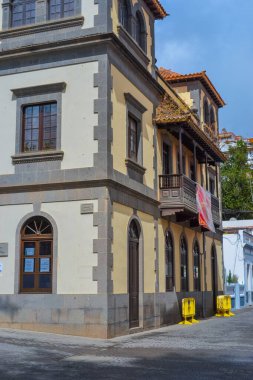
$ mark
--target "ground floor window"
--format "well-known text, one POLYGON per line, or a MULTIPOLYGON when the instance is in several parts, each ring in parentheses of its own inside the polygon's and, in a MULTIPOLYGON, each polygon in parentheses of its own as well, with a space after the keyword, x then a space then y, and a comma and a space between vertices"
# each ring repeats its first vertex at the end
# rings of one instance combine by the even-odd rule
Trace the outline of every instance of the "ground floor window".
POLYGON ((174 251, 172 234, 168 231, 166 232, 165 241, 165 250, 166 270, 166 291, 172 291, 174 287, 174 251))
POLYGON ((188 291, 188 256, 187 243, 185 237, 183 236, 180 241, 180 248, 181 266, 181 291, 188 291))
POLYGON ((20 279, 20 291, 23 293, 52 293, 52 270, 53 248, 53 231, 51 223, 45 218, 40 216, 36 216, 29 219, 24 225, 21 232, 21 256, 20 279))
POLYGON ((200 277, 200 252, 199 245, 197 241, 195 241, 193 249, 193 256, 194 264, 193 269, 194 285, 194 289, 195 291, 199 291, 201 290, 200 277))

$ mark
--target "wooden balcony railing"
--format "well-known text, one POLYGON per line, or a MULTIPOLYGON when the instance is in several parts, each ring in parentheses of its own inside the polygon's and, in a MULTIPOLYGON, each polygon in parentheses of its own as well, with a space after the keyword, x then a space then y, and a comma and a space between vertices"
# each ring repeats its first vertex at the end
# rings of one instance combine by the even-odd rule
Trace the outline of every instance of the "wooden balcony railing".
POLYGON ((211 142, 214 142, 217 146, 219 142, 218 140, 218 137, 215 131, 215 123, 208 125, 207 124, 203 124, 203 129, 204 133, 213 141, 211 142))
POLYGON ((179 188, 184 187, 191 191, 195 193, 196 191, 196 183, 186 176, 184 175, 180 175, 176 174, 174 175, 160 175, 159 177, 160 185, 160 189, 166 189, 179 188))
MULTIPOLYGON (((173 175, 159 175, 160 194, 161 208, 163 210, 171 210, 171 214, 173 214, 173 209, 175 213, 180 212, 182 216, 184 213, 188 218, 190 214, 197 215, 196 187, 196 182, 184 175, 173 174, 173 175)), ((213 220, 216 225, 220 225, 220 214, 219 199, 212 195, 211 196, 211 201, 213 220)))
POLYGON ((184 175, 174 174, 176 175, 163 175, 159 176, 160 188, 161 192, 160 193, 161 208, 165 210, 171 210, 171 214, 173 211, 182 213, 181 215, 190 213, 197 214, 196 193, 196 183, 189 178, 184 175))

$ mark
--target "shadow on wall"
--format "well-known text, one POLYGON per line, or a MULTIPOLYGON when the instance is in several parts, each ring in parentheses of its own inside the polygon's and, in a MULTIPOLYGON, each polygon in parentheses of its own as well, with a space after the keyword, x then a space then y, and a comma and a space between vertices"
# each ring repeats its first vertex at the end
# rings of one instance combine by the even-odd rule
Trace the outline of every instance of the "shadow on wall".
POLYGON ((10 320, 13 321, 21 308, 19 307, 15 304, 10 301, 10 297, 8 296, 4 296, 0 298, 0 322, 10 322, 10 320))

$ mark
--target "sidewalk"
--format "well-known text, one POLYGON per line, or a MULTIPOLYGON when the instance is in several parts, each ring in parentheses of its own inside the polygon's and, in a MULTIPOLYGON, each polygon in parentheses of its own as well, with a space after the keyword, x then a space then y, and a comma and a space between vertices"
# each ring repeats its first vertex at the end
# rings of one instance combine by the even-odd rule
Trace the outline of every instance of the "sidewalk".
POLYGON ((205 320, 201 320, 199 324, 189 326, 175 325, 137 334, 106 340, 22 331, 18 330, 0 329, 0 379, 44 380, 87 379, 147 379, 175 379, 179 380, 200 379, 250 379, 253 375, 253 308, 248 308, 236 312, 235 318, 212 318, 205 320))

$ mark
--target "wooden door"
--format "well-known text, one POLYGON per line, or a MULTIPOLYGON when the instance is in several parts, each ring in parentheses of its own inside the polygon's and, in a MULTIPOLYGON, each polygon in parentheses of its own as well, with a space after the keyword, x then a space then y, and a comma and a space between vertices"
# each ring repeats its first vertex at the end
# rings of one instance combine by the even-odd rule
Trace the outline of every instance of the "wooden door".
POLYGON ((171 153, 171 149, 169 145, 165 143, 163 143, 163 173, 164 175, 168 175, 171 174, 172 170, 171 153))
POLYGON ((139 243, 135 241, 130 241, 129 244, 129 312, 130 328, 139 326, 139 243))
POLYGON ((53 253, 53 230, 49 221, 45 217, 37 216, 29 219, 25 224, 21 232, 21 246, 20 269, 20 293, 52 293, 53 253))

